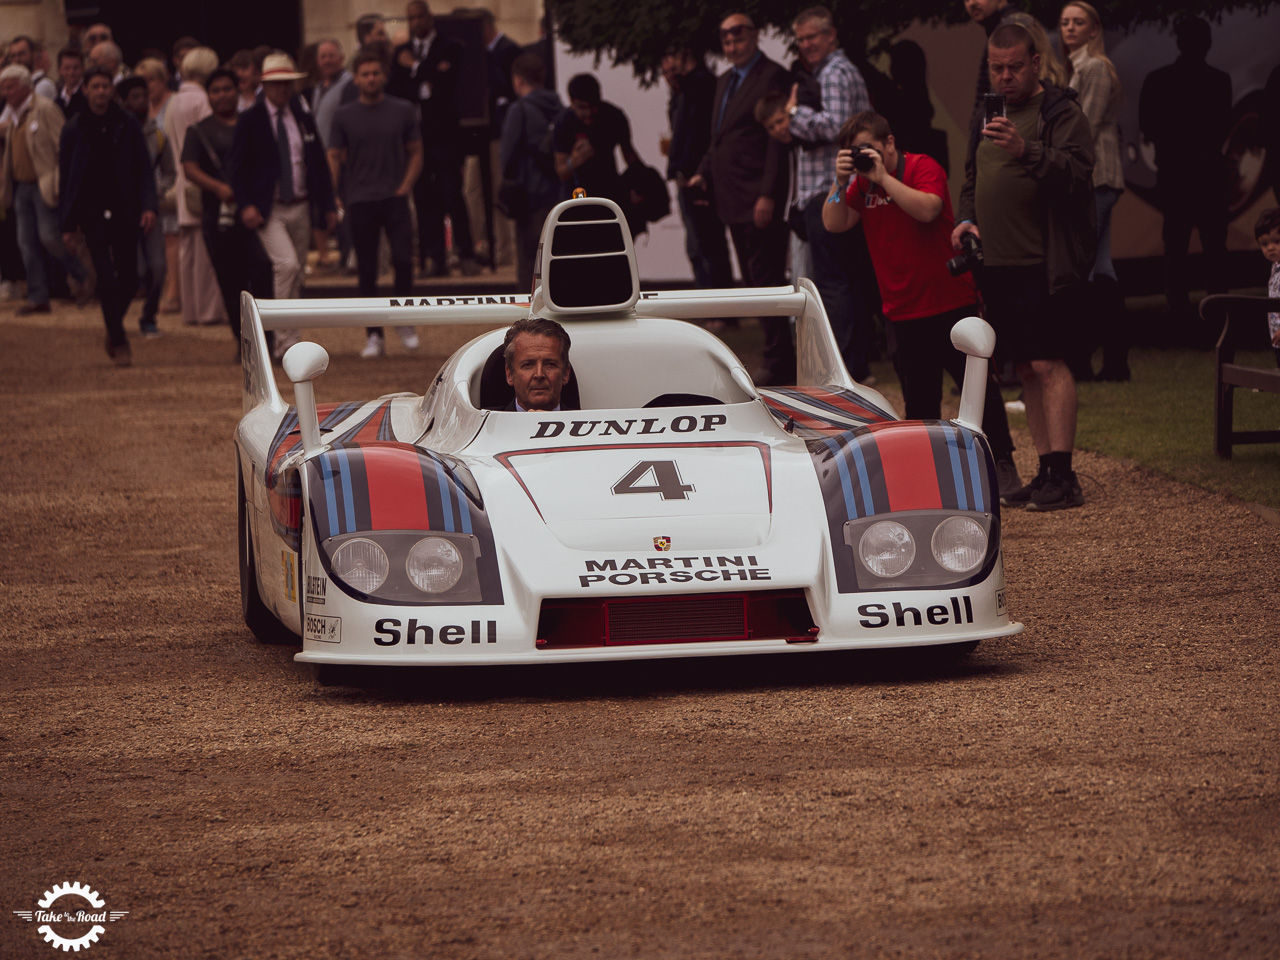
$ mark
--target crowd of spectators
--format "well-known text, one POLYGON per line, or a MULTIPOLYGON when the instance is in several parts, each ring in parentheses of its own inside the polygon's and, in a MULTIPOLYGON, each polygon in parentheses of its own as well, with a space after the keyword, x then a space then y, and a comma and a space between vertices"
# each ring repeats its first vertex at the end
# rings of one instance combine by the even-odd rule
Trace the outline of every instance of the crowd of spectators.
MULTIPOLYGON (((397 292, 407 294, 414 275, 476 274, 481 267, 463 187, 464 145, 457 94, 464 56, 458 42, 440 32, 424 0, 411 0, 404 9, 407 35, 392 38, 380 13, 358 18, 352 54, 337 37, 311 45, 298 58, 264 45, 238 50, 226 59, 194 37, 180 37, 167 52, 148 50, 130 67, 108 23, 73 30, 73 40, 56 54, 56 79, 47 50, 31 36, 12 36, 3 47, 0 207, 0 298, 18 299, 26 282, 19 314, 48 313, 52 297, 66 295, 83 305, 96 295, 102 304, 109 356, 119 366, 133 362, 123 317, 135 295, 143 297, 138 332, 145 337, 160 336, 159 315, 180 312, 185 324, 228 323, 239 346, 239 292, 279 298, 299 297, 309 262, 358 274, 361 293, 373 295, 383 235, 390 248, 397 292)), ((511 69, 523 50, 499 31, 490 11, 475 12, 489 63, 490 148, 496 161, 507 109, 515 100, 511 69)), ((496 215, 494 253, 514 259, 513 223, 496 215)), ((383 355, 382 331, 370 328, 365 357, 383 355)), ((545 78, 545 64, 526 52, 525 75, 545 78)), ((278 357, 297 335, 279 330, 271 346, 278 357)), ((401 343, 416 349, 417 337, 405 327, 401 343)))
MULTIPOLYGON (((985 405, 1006 503, 1044 510, 1083 502, 1071 465, 1077 380, 1129 378, 1123 303, 1110 253, 1110 214, 1123 189, 1116 116, 1122 92, 1095 7, 1077 0, 1063 6, 1053 43, 1043 25, 1000 0, 965 0, 965 10, 987 32, 965 152, 965 182, 955 218, 947 191, 945 134, 932 128, 923 52, 909 41, 888 46, 889 75, 844 52, 830 9, 801 10, 790 26, 794 61, 788 68, 765 55, 752 16, 733 12, 718 25, 725 70, 717 77, 695 52, 675 44, 661 66, 669 92, 666 179, 674 181, 695 283, 712 289, 732 284, 731 244, 745 284, 771 287, 799 275, 814 279, 851 376, 870 384, 879 314, 911 416, 937 417, 943 369, 958 375, 944 335, 956 313, 983 309, 1000 333, 1000 360, 1020 384, 1041 468, 1028 485, 1017 476, 1002 404, 985 405), (983 267, 959 278, 946 275, 944 254, 962 250, 983 267), (1088 361, 1099 341, 1105 349, 1101 374, 1088 361)), ((128 67, 108 25, 94 24, 52 61, 37 40, 11 37, 2 73, 3 205, 13 211, 0 230, 0 279, 27 278, 25 312, 47 312, 55 287, 83 303, 95 292, 102 301, 108 352, 118 365, 131 362, 122 316, 142 284, 141 334, 159 335, 158 313, 179 309, 186 324, 229 322, 239 344, 239 290, 277 299, 298 297, 310 251, 337 246, 339 264, 355 268, 361 295, 371 296, 388 247, 396 292, 407 296, 414 276, 478 272, 476 232, 463 190, 464 143, 460 113, 461 44, 438 30, 427 2, 410 0, 402 36, 390 37, 381 14, 358 19, 353 52, 335 37, 311 45, 299 59, 265 46, 239 50, 226 60, 191 36, 128 67)), ((544 45, 521 50, 483 9, 476 14, 485 51, 495 198, 490 257, 513 256, 520 289, 529 287, 541 224, 550 208, 576 187, 623 204, 633 230, 645 229, 646 183, 625 112, 606 100, 594 74, 569 79, 567 107, 550 87, 544 45)), ((1210 175, 1190 196, 1176 185, 1221 166, 1220 136, 1184 137, 1172 104, 1211 124, 1226 122, 1231 80, 1205 64, 1209 25, 1190 17, 1177 25, 1180 60, 1152 74, 1141 92, 1140 121, 1160 163, 1171 312, 1186 312, 1184 255, 1191 227, 1198 227, 1210 259, 1211 290, 1221 283, 1226 177, 1210 175)), ((794 382, 796 359, 788 322, 768 319, 760 385, 794 382)), ((385 353, 384 331, 370 327, 364 357, 385 353)), ((272 346, 279 355, 296 337, 282 330, 272 346)), ((416 348, 417 335, 403 327, 402 346, 416 348)))

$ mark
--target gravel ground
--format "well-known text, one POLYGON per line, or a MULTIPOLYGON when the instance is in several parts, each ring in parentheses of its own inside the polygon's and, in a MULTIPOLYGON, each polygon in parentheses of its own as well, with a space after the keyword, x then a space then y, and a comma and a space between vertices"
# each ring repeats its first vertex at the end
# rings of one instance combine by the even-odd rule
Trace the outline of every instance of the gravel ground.
MULTIPOLYGON (((9 666, 4 670, 0 957, 49 957, 52 947, 20 916, 57 882, 85 882, 127 918, 106 925, 92 957, 269 958, 882 957, 1256 958, 1280 956, 1277 746, 1279 530, 1241 505, 1104 457, 1079 455, 1088 505, 1055 515, 1005 514, 1010 610, 1028 628, 947 669, 863 654, 441 674, 358 688, 320 688, 288 648, 258 646, 239 621, 231 432, 240 413, 239 378, 227 329, 170 327, 161 341, 134 340, 135 367, 111 369, 93 309, 20 319, 0 307, 0 385, 7 411, 0 474, 0 615, 9 666)), ((468 332, 443 330, 417 358, 398 350, 382 363, 359 361, 360 332, 326 335, 335 363, 317 387, 322 402, 416 389, 468 332)), ((57 927, 67 938, 86 932, 87 922, 57 927)))

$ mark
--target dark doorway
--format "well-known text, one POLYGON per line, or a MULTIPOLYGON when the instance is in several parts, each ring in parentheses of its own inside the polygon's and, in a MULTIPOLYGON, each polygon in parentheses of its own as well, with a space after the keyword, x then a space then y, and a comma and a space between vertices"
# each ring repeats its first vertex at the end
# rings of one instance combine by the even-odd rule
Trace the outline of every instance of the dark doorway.
POLYGON ((189 34, 216 50, 223 62, 240 49, 265 44, 287 51, 296 58, 301 41, 301 0, 216 0, 185 0, 96 0, 97 15, 86 17, 74 8, 86 5, 68 3, 69 13, 78 21, 108 23, 129 64, 136 63, 145 49, 154 48, 169 53, 174 40, 189 34))

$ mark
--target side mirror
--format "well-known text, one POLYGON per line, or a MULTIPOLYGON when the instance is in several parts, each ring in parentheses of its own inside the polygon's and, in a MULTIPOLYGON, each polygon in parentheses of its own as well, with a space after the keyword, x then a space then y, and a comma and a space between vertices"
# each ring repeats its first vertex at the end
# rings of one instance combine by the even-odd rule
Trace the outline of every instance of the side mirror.
POLYGON ((988 361, 994 351, 996 339, 995 333, 991 326, 979 317, 967 317, 956 323, 951 330, 951 343, 967 356, 959 410, 956 421, 966 427, 981 432, 985 393, 988 388, 987 377, 988 361))
POLYGON ((309 457, 323 450, 312 381, 327 371, 330 356, 323 347, 313 342, 304 341, 291 346, 283 357, 282 366, 287 376, 294 385, 295 405, 298 416, 304 455, 309 457))

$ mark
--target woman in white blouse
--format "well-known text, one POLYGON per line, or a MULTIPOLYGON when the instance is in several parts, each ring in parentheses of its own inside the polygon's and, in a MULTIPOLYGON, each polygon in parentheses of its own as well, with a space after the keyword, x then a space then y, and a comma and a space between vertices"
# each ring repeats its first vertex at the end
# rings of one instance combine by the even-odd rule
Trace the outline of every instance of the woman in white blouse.
POLYGON ((1104 357, 1103 367, 1096 379, 1128 381, 1127 337, 1116 337, 1123 332, 1123 305, 1111 256, 1110 228, 1111 212, 1124 188, 1117 119, 1121 89, 1116 69, 1105 53, 1102 28, 1097 10, 1084 0, 1075 0, 1062 8, 1059 26, 1069 86, 1078 92, 1078 101, 1090 124, 1094 136, 1095 162, 1093 177, 1097 213, 1098 249, 1093 272, 1091 276, 1102 322, 1104 357))

